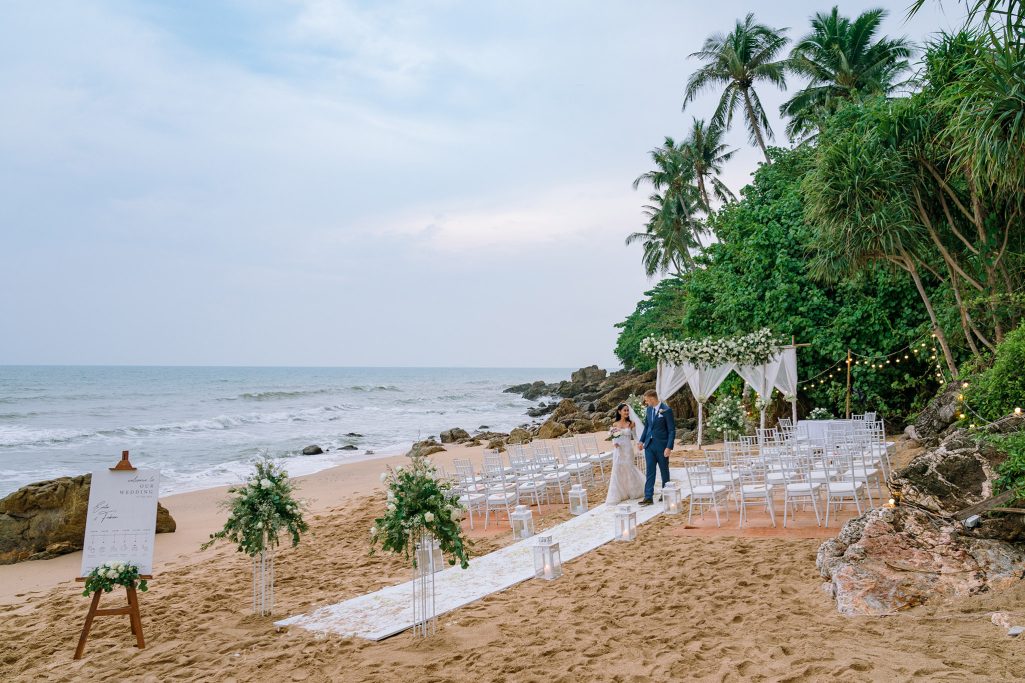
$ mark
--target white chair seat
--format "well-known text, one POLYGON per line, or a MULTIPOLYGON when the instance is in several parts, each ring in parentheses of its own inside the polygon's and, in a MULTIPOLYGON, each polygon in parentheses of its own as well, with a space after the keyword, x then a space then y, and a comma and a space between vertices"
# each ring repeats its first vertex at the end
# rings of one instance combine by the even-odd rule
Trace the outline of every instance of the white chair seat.
POLYGON ((705 497, 713 495, 719 495, 727 491, 728 487, 725 485, 697 485, 692 488, 691 492, 691 496, 695 498, 700 497, 705 497))
POLYGON ((745 497, 753 497, 771 495, 772 491, 772 484, 767 485, 745 485, 741 487, 742 492, 745 497))
POLYGON ((811 493, 817 491, 821 488, 822 484, 813 482, 800 482, 787 485, 785 490, 789 493, 811 493))
POLYGON ((860 482, 856 484, 851 482, 833 482, 829 484, 828 490, 832 494, 841 493, 853 493, 856 491, 861 491, 864 487, 864 483, 860 482))

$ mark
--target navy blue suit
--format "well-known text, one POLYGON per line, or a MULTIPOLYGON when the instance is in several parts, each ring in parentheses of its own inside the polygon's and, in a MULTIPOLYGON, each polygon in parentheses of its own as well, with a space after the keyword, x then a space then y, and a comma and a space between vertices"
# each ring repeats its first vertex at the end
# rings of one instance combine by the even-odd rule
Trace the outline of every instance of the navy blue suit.
POLYGON ((654 493, 656 467, 660 470, 663 487, 670 479, 668 458, 665 454, 665 449, 672 449, 675 442, 675 424, 672 410, 664 403, 659 403, 655 408, 648 407, 646 411, 645 426, 641 436, 640 441, 644 448, 646 467, 646 477, 644 495, 645 500, 652 500, 654 493))

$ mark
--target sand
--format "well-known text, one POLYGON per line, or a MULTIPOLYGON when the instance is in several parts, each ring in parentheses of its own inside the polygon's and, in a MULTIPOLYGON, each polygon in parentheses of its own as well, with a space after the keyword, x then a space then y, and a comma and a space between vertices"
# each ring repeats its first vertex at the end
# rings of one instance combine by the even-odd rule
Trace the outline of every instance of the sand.
MULTIPOLYGON (((688 527, 685 516, 661 516, 641 527, 637 542, 610 544, 565 565, 565 576, 554 582, 529 581, 442 616, 438 636, 420 643, 406 633, 378 643, 314 634, 297 628, 278 633, 273 620, 409 579, 411 571, 399 557, 368 554, 367 529, 384 507, 377 478, 386 460, 346 465, 303 478, 303 496, 313 498, 312 531, 298 548, 280 551, 277 558, 277 606, 274 618, 250 615, 250 564, 227 546, 199 553, 198 545, 222 518, 216 504, 224 490, 184 494, 164 499, 179 523, 179 532, 158 537, 156 578, 141 599, 147 648, 134 649, 126 618, 98 619, 83 660, 73 661, 72 655, 88 602, 66 578, 75 574, 79 555, 0 568, 0 680, 437 681, 677 681, 681 680, 1000 681, 1025 680, 1025 641, 1009 639, 988 617, 999 608, 1025 618, 1025 583, 1009 592, 923 606, 890 618, 848 618, 837 615, 815 569, 815 551, 826 532, 802 517, 795 529, 773 530, 759 518, 741 532, 733 521, 719 529, 707 518, 688 527)), ((474 554, 486 553, 510 541, 507 527, 484 534, 477 525, 474 554)), ((541 514, 541 527, 567 518, 564 506, 556 505, 541 514)), ((436 456, 442 463, 471 452, 455 450, 436 456)), ((600 486, 592 492, 592 502, 605 496, 600 486)), ((115 592, 105 603, 124 599, 115 592)))

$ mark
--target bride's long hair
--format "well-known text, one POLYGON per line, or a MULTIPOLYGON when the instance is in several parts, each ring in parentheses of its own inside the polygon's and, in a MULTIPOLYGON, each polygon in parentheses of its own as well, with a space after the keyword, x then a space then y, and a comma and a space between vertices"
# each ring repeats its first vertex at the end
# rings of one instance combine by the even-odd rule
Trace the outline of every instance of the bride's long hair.
MULTIPOLYGON (((623 409, 629 407, 627 403, 620 403, 615 409, 615 416, 617 421, 624 419, 622 413, 623 409)), ((632 429, 634 426, 633 420, 631 418, 629 412, 625 418, 626 421, 632 429)))

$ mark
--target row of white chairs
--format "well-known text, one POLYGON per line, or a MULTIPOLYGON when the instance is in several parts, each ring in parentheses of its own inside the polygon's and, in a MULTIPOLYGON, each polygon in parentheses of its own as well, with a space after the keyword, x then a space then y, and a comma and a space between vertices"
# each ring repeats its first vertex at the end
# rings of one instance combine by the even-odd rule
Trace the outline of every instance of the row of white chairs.
POLYGON ((715 513, 717 524, 721 524, 720 510, 724 510, 728 520, 731 501, 740 514, 740 527, 748 520, 747 509, 752 506, 764 509, 776 527, 776 500, 781 497, 783 504, 783 525, 800 510, 811 506, 818 525, 829 524, 831 513, 853 503, 859 514, 885 501, 884 484, 890 472, 889 454, 881 421, 862 420, 828 426, 825 439, 820 445, 803 439, 783 421, 778 429, 757 430, 756 435, 727 441, 722 450, 705 450, 701 459, 688 464, 686 471, 690 493, 689 521, 696 510, 702 517, 709 508, 715 513), (873 487, 878 491, 878 499, 872 496, 873 487))
POLYGON ((470 527, 474 526, 474 515, 483 516, 486 529, 493 512, 498 520, 498 513, 504 512, 506 521, 515 507, 522 504, 535 505, 549 504, 557 490, 561 502, 565 504, 567 491, 575 483, 587 487, 595 483, 597 473, 603 482, 606 477, 606 469, 611 467, 612 451, 601 449, 595 436, 587 435, 558 440, 554 448, 546 441, 536 441, 526 444, 510 444, 506 446, 505 457, 497 450, 484 448, 481 469, 477 471, 469 459, 457 459, 453 461, 455 476, 451 477, 459 494, 460 503, 467 509, 470 527))

